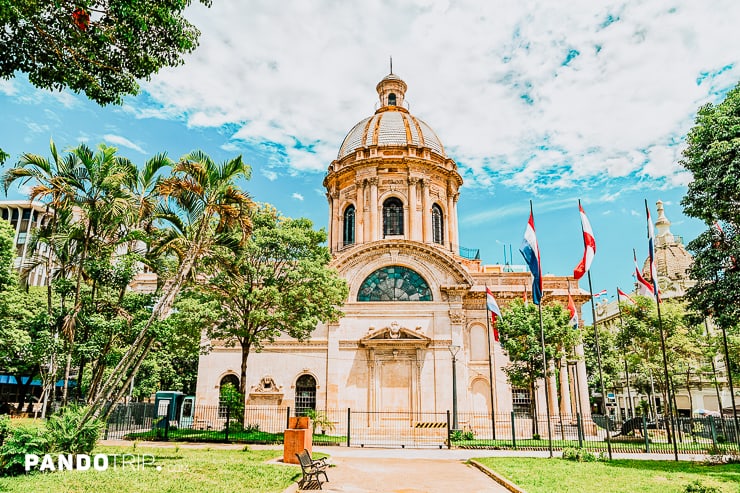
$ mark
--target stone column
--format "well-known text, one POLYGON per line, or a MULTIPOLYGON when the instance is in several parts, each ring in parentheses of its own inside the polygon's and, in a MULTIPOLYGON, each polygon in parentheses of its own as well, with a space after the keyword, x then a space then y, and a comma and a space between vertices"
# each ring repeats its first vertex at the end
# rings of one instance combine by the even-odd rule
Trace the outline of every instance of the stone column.
POLYGON ((430 189, 431 181, 428 179, 424 179, 420 182, 423 188, 422 203, 422 210, 423 240, 424 243, 431 243, 432 241, 431 209, 430 198, 430 189))
POLYGON ((555 367, 554 360, 550 360, 548 363, 547 390, 549 397, 549 408, 551 417, 556 417, 558 414, 558 399, 557 386, 555 376, 555 367))
POLYGON ((379 232, 378 219, 378 211, 379 207, 378 200, 378 177, 373 177, 368 179, 370 186, 370 234, 369 241, 376 241, 382 238, 379 232))
POLYGON ((331 192, 331 223, 332 237, 334 244, 333 250, 338 252, 342 247, 342 240, 343 242, 342 231, 340 225, 338 207, 339 209, 339 192, 335 190, 331 192))
POLYGON ((578 386, 576 398, 580 399, 579 408, 580 406, 583 420, 591 420, 591 411, 588 388, 587 375, 585 362, 583 345, 581 343, 575 347, 575 353, 578 360, 576 366, 577 380, 577 386, 578 386))
MULTIPOLYGON (((459 198, 459 192, 456 192, 453 196, 453 209, 451 215, 451 222, 452 226, 451 231, 452 231, 451 236, 453 243, 458 246, 459 251, 459 233, 458 220, 457 205, 459 198)), ((459 252, 454 253, 460 253, 459 252)))
POLYGON ((447 209, 446 213, 447 215, 445 223, 446 228, 445 240, 450 250, 454 252, 455 248, 453 245, 456 245, 454 238, 454 218, 454 193, 452 189, 452 183, 450 183, 447 190, 447 209))
POLYGON ((355 226, 355 240, 358 245, 364 242, 364 226, 365 222, 364 213, 364 180, 358 180, 356 183, 356 203, 355 226))
POLYGON ((328 203, 328 208, 329 216, 328 214, 327 233, 327 241, 331 252, 334 253, 335 252, 334 243, 333 218, 333 201, 331 193, 327 192, 326 196, 328 203))
POLYGON ((408 217, 409 231, 408 239, 418 241, 420 240, 420 235, 417 234, 417 225, 420 219, 417 215, 418 214, 417 205, 417 184, 420 179, 413 177, 409 177, 408 180, 408 207, 409 213, 408 217))
POLYGON ((339 390, 342 380, 340 373, 339 363, 340 359, 339 350, 339 323, 327 324, 327 348, 326 371, 326 385, 325 392, 326 398, 325 409, 337 409, 339 404, 339 390))
POLYGON ((571 399, 568 366, 565 356, 562 356, 560 363, 560 392, 561 396, 560 407, 561 414, 568 417, 569 420, 571 416, 571 399))

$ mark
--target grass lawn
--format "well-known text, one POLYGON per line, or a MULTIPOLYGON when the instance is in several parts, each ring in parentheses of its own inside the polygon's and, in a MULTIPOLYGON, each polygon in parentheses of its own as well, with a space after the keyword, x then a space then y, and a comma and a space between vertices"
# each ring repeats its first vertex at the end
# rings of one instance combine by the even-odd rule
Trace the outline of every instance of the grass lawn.
POLYGON ((740 493, 740 464, 718 465, 706 465, 701 463, 645 460, 615 460, 607 463, 603 462, 582 463, 555 458, 551 459, 527 458, 482 458, 476 460, 514 482, 529 493, 580 493, 587 492, 610 493, 682 493, 687 484, 699 479, 704 485, 719 487, 723 493, 740 493))
POLYGON ((265 461, 281 456, 281 450, 260 450, 254 451, 194 449, 148 447, 140 445, 136 447, 97 447, 94 453, 115 454, 150 454, 154 456, 154 464, 143 469, 130 466, 114 468, 110 457, 108 471, 66 471, 50 473, 37 473, 9 478, 0 478, 0 491, 9 493, 94 492, 135 493, 144 492, 210 493, 261 492, 280 492, 301 476, 300 467, 278 464, 266 464, 265 461))

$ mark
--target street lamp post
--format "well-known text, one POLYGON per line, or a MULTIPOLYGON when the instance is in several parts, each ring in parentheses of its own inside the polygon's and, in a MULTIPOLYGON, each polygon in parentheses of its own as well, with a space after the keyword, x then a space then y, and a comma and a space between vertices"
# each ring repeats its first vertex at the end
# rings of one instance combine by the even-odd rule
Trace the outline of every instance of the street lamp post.
POLYGON ((456 356, 460 349, 460 346, 456 345, 450 345, 449 350, 452 356, 452 378, 453 400, 453 420, 452 429, 457 431, 458 427, 458 421, 457 398, 457 389, 456 366, 456 356))

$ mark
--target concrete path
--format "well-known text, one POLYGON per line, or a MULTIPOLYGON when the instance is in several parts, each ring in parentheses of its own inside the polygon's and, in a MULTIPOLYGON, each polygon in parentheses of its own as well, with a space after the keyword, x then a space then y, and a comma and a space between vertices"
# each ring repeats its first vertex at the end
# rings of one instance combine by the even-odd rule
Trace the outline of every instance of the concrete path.
POLYGON ((386 493, 444 493, 463 492, 468 493, 509 492, 505 488, 476 468, 461 461, 452 459, 386 458, 353 457, 345 456, 339 457, 335 455, 330 462, 336 466, 329 468, 327 472, 330 482, 322 484, 323 491, 334 492, 359 493, 381 492, 386 493))

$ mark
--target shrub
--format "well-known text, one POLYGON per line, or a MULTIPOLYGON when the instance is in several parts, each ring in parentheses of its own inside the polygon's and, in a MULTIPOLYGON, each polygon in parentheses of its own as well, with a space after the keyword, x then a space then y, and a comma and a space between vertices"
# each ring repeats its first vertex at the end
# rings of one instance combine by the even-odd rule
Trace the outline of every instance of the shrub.
POLYGON ((8 415, 0 416, 0 446, 2 446, 5 437, 9 434, 10 428, 10 419, 8 415))
POLYGON ((249 433, 256 433, 260 431, 260 427, 259 423, 257 423, 249 424, 249 423, 244 426, 244 432, 249 433))
POLYGON ((584 449, 578 448, 564 448, 562 455, 562 459, 567 460, 579 462, 595 462, 599 459, 592 453, 584 449))
POLYGON ((236 419, 231 419, 227 425, 225 426, 223 431, 227 431, 230 433, 239 433, 244 431, 244 426, 236 419))
POLYGON ((718 487, 704 485, 700 480, 696 480, 686 485, 683 491, 685 493, 721 493, 721 491, 718 487))
POLYGON ((536 433, 535 432, 532 436, 532 439, 535 440, 540 440, 541 438, 540 434, 536 433))
POLYGON ((97 419, 92 419, 82 424, 87 408, 74 405, 68 405, 62 409, 60 413, 49 418, 46 424, 48 441, 51 451, 75 454, 90 454, 100 436, 104 426, 103 422, 97 419))
POLYGON ((0 475, 14 475, 24 473, 25 454, 31 454, 42 455, 46 453, 48 449, 48 445, 47 440, 41 429, 32 427, 20 426, 9 430, 0 449, 0 475))

